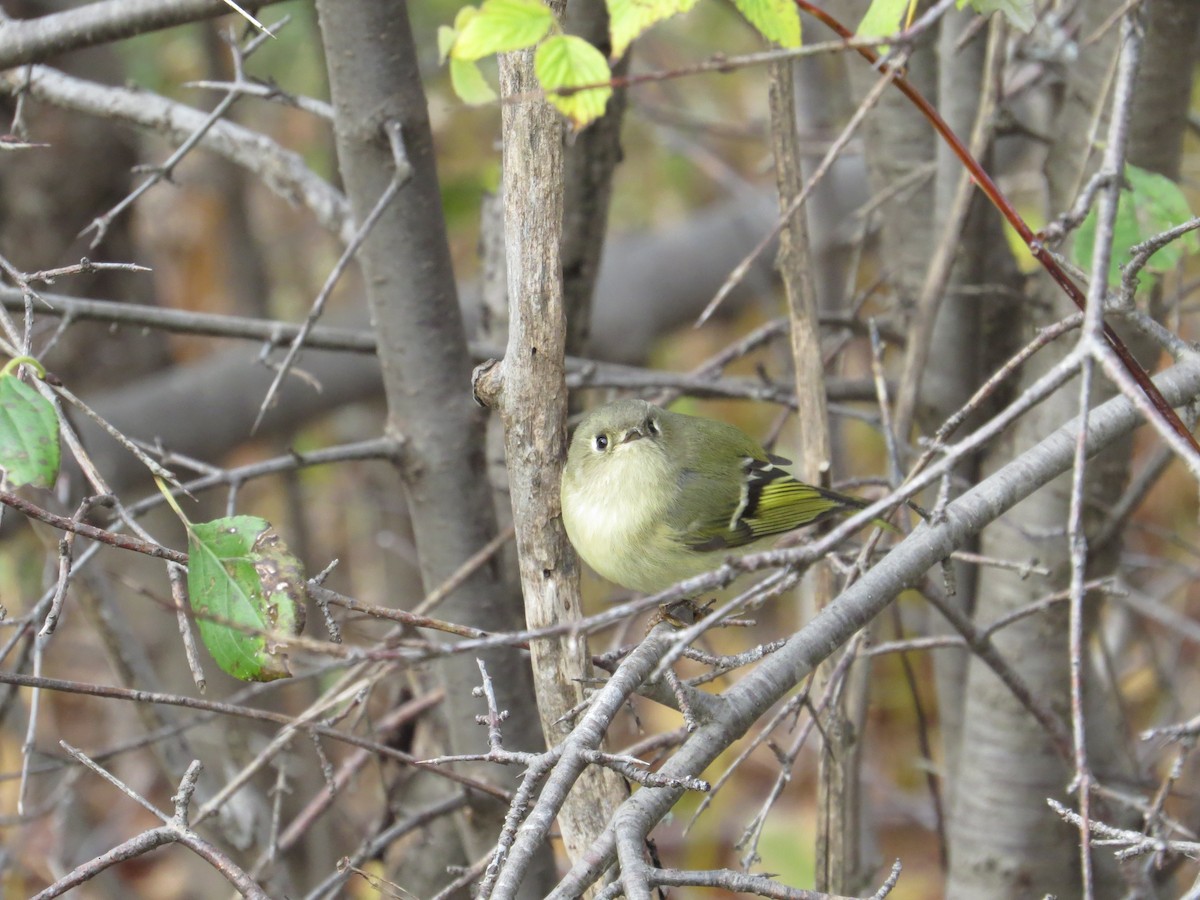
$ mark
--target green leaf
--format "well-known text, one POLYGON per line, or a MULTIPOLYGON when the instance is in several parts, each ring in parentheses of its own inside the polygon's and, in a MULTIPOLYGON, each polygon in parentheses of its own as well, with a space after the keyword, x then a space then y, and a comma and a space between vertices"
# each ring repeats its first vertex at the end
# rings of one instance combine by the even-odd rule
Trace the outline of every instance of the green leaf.
POLYGON ((13 374, 0 375, 0 467, 6 474, 9 485, 14 487, 28 484, 49 488, 56 480, 60 463, 60 452, 58 422, 53 405, 39 394, 35 388, 23 382, 13 374))
POLYGON ((449 62, 452 87, 459 98, 469 105, 482 105, 495 101, 498 95, 486 80, 476 62, 457 59, 452 57, 449 62))
MULTIPOLYGON (((1177 184, 1167 177, 1127 164, 1124 176, 1130 187, 1121 189, 1114 228, 1112 257, 1108 274, 1110 285, 1120 279, 1120 268, 1130 262, 1132 246, 1192 218, 1192 212, 1183 193, 1177 184)), ((1200 239, 1193 231, 1157 251, 1144 268, 1148 271, 1160 273, 1174 269, 1186 254, 1200 253, 1200 239)), ((1091 270, 1097 213, 1094 205, 1076 233, 1074 244, 1074 257, 1084 270, 1091 270)))
POLYGON ((202 640, 221 669, 232 676, 247 681, 268 681, 291 676, 279 637, 297 636, 304 626, 306 589, 302 567, 267 521, 253 516, 237 516, 192 525, 189 529, 188 590, 202 640))
POLYGON ((873 0, 857 29, 856 36, 863 38, 875 38, 893 35, 903 28, 907 18, 907 11, 912 0, 873 0))
POLYGON ((782 47, 799 47, 801 43, 801 25, 797 8, 793 0, 733 0, 735 6, 748 21, 768 40, 782 47))
POLYGON ((610 81, 612 76, 607 61, 601 52, 581 37, 559 35, 548 39, 538 47, 535 57, 535 74, 544 90, 548 91, 548 100, 579 129, 602 115, 613 90, 608 86, 600 87, 567 94, 554 94, 555 90, 610 81))
POLYGON ((656 23, 690 10, 698 0, 606 0, 610 21, 610 33, 612 59, 621 59, 630 43, 656 23))
POLYGON ((457 34, 466 28, 467 25, 471 20, 480 10, 476 7, 468 5, 461 8, 456 14, 453 29, 457 34))
POLYGON ((457 39, 458 33, 453 27, 442 25, 437 28, 437 38, 439 58, 439 65, 445 64, 454 43, 457 39))
POLYGON ((1036 11, 1033 0, 958 0, 957 6, 960 10, 968 3, 980 14, 986 16, 998 11, 1006 17, 1012 26, 1026 33, 1030 32, 1036 23, 1036 11))
POLYGON ((473 61, 495 53, 512 51, 529 47, 541 40, 556 23, 554 13, 540 0, 485 0, 475 15, 471 16, 461 29, 451 51, 451 57, 466 61, 473 61))

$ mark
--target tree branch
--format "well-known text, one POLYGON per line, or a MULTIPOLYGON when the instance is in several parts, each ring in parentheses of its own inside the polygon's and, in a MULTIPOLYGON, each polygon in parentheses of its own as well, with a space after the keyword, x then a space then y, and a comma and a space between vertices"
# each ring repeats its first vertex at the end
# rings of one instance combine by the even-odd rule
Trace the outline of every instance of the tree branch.
MULTIPOLYGON (((106 86, 64 74, 52 68, 39 66, 0 73, 0 90, 14 97, 25 94, 48 104, 142 127, 182 142, 206 126, 207 114, 147 91, 106 86)), ((288 202, 307 207, 321 225, 336 234, 345 245, 352 240, 355 228, 345 196, 310 170, 299 154, 284 148, 265 135, 229 121, 210 123, 199 144, 259 177, 266 187, 288 202)))
MULTIPOLYGON (((0 31, 0 69, 40 62, 68 51, 102 44, 195 21, 234 13, 223 0, 102 0, 71 9, 31 19, 6 19, 0 31)), ((244 5, 252 11, 280 0, 258 0, 244 5)))

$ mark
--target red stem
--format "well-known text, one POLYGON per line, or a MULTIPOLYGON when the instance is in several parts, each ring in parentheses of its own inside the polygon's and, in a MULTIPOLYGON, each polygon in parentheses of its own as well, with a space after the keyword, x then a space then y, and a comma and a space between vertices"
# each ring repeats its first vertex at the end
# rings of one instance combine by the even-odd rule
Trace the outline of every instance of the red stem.
MULTIPOLYGON (((923 114, 967 169, 978 186, 1022 238, 1030 252, 1082 312, 1086 307, 1086 298, 1083 292, 1057 263, 1028 225, 997 187, 995 183, 926 98, 901 73, 897 73, 892 82, 923 114)), ((1154 406, 1175 431, 1200 455, 1200 444, 1111 327, 1106 322, 1103 327, 1105 339, 1154 406)), ((845 40, 853 39, 854 34, 827 12, 815 6, 808 0, 794 0, 799 7, 819 20, 845 40)), ((879 55, 871 47, 854 47, 856 51, 874 66, 879 62, 879 55)))

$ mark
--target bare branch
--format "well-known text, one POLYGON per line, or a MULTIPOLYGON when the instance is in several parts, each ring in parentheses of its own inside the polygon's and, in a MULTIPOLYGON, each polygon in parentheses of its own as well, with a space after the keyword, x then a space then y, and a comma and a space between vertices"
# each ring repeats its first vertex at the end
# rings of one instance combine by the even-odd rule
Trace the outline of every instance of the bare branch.
POLYGON ((308 168, 299 154, 284 148, 264 135, 228 121, 208 122, 205 113, 146 91, 104 86, 67 75, 45 66, 35 66, 30 69, 0 73, 0 90, 14 96, 26 93, 45 103, 146 128, 178 141, 186 140, 193 134, 203 132, 200 145, 242 167, 260 179, 265 186, 288 202, 306 207, 321 224, 346 244, 353 238, 354 230, 346 198, 308 168))
MULTIPOLYGON (((68 51, 106 43, 199 20, 213 18, 230 12, 224 0, 101 0, 33 19, 7 19, 0 31, 0 69, 40 62, 68 51)), ((252 7, 271 5, 280 0, 257 0, 252 7)))

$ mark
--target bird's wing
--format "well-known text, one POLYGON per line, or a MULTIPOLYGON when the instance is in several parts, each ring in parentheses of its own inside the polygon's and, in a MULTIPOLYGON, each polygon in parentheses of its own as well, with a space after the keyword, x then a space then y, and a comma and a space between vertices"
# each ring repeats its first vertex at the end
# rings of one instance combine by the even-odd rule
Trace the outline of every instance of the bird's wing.
POLYGON ((774 459, 746 458, 743 462, 744 478, 741 496, 736 504, 729 507, 728 513, 690 522, 680 538, 692 550, 713 551, 740 547, 767 536, 779 534, 814 523, 832 514, 866 507, 862 501, 800 482, 789 473, 777 466, 774 459))

